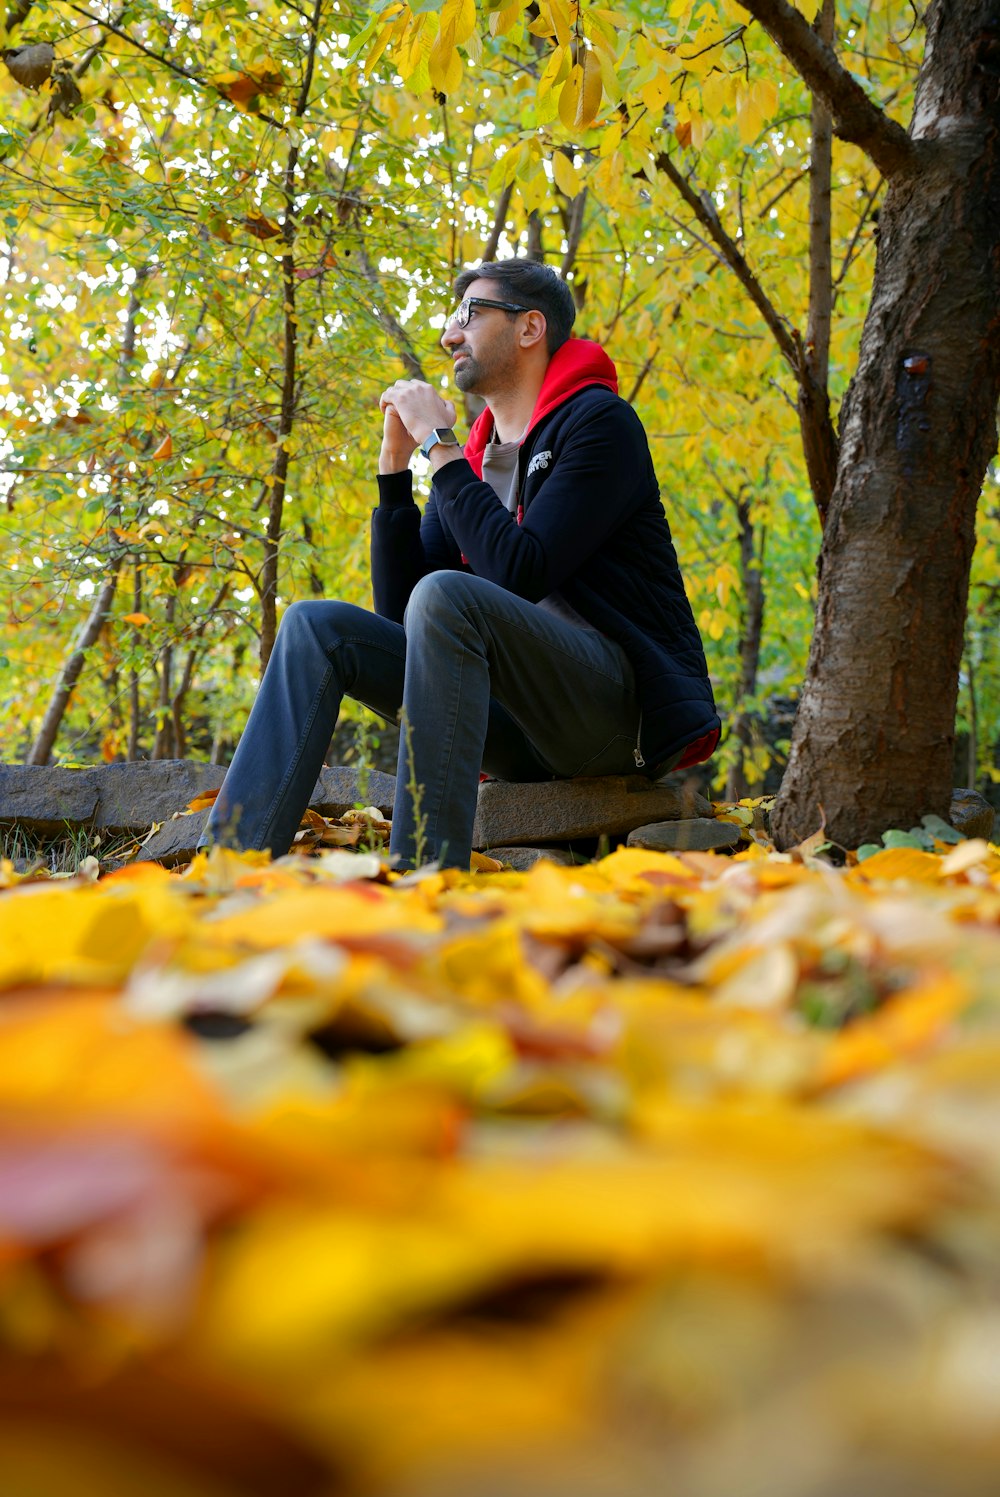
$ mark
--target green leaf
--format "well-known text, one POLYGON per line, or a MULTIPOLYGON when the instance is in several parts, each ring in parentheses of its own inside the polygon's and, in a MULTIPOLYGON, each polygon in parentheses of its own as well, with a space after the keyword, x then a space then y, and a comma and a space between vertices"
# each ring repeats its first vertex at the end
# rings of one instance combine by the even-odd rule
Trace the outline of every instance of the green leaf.
POLYGON ((923 827, 938 841, 953 845, 957 844, 965 839, 959 831, 941 818, 935 815, 927 815, 921 818, 923 827))
POLYGON ((883 843, 886 848, 913 848, 926 851, 933 851, 933 839, 929 833, 920 828, 915 828, 909 831, 904 831, 900 829, 892 829, 883 833, 883 843))

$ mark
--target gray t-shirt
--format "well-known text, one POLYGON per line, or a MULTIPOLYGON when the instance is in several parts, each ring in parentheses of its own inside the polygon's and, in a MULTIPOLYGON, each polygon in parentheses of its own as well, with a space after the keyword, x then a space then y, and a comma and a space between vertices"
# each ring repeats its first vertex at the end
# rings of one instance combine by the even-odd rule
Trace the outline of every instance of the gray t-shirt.
MULTIPOLYGON (((494 440, 486 444, 483 453, 482 477, 489 484, 511 514, 517 515, 519 499, 519 475, 518 464, 520 441, 504 442, 494 440)), ((593 627, 566 601, 558 591, 554 591, 539 601, 539 606, 567 622, 582 628, 589 629, 593 627)))

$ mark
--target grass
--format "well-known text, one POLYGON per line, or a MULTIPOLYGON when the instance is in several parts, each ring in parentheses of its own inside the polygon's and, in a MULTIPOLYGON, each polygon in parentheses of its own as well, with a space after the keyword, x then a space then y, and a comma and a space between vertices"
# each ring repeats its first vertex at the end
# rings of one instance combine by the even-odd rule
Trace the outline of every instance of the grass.
POLYGON ((62 832, 51 834, 35 833, 17 822, 0 829, 0 860, 9 860, 21 871, 36 870, 56 874, 76 873, 86 858, 95 856, 102 867, 115 865, 125 859, 135 847, 137 838, 131 834, 96 832, 86 827, 67 824, 62 832))

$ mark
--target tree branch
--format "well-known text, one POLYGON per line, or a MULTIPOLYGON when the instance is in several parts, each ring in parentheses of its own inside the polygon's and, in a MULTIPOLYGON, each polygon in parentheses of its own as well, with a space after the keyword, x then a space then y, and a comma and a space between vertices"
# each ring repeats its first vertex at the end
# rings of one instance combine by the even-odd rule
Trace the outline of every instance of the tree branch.
MULTIPOLYGON (((811 487, 821 520, 824 525, 835 482, 839 445, 830 419, 828 385, 833 292, 831 239, 832 121, 825 101, 813 92, 811 116, 809 278, 809 308, 798 400, 799 418, 811 487)), ((834 0, 823 0, 814 25, 822 41, 832 48, 834 37, 834 0)))
POLYGON ((497 203, 490 235, 483 249, 482 260, 487 263, 491 262, 495 259, 501 235, 503 231, 513 192, 513 183, 509 183, 503 190, 497 203))
POLYGON ((850 73, 838 62, 832 51, 797 8, 784 0, 739 0, 740 5, 759 22, 814 94, 822 98, 831 112, 837 137, 860 147, 887 178, 915 171, 920 152, 904 128, 873 103, 850 73))
POLYGON ((736 276, 760 312, 789 367, 798 379, 800 372, 799 355, 795 340, 738 247, 725 230, 708 194, 698 194, 664 151, 656 157, 655 164, 669 179, 699 222, 706 230, 720 256, 736 276))
POLYGON ((583 232, 587 192, 585 187, 569 203, 569 224, 566 236, 567 247, 560 268, 560 276, 566 280, 574 268, 583 232))
MULTIPOLYGON (((199 87, 214 92, 218 92, 209 81, 174 62, 170 58, 151 49, 133 35, 107 20, 102 20, 84 7, 70 1, 69 8, 88 19, 96 26, 113 34, 144 55, 180 77, 184 78, 199 87)), ((284 128, 281 122, 259 109, 252 112, 256 117, 278 129, 284 128)))
MULTIPOLYGON (((389 309, 383 305, 375 310, 375 315, 387 331, 398 349, 401 361, 409 377, 426 382, 426 377, 419 358, 406 331, 389 309)), ((381 302, 383 298, 383 288, 377 271, 369 258, 364 245, 359 248, 359 260, 363 274, 381 302)))

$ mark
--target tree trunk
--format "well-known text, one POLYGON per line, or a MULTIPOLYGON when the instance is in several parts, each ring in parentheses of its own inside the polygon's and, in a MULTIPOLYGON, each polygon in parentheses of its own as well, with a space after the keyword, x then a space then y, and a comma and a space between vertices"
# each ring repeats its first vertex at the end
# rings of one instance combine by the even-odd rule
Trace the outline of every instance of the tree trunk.
POLYGON ((113 603, 121 557, 120 556, 110 562, 110 569, 70 656, 66 662, 58 684, 47 709, 38 735, 26 761, 30 765, 47 765, 71 696, 84 666, 87 651, 99 638, 113 603))
POLYGON ((986 468, 996 448, 996 410, 1000 387, 1000 35, 996 0, 936 0, 928 15, 928 43, 911 125, 916 160, 894 173, 882 214, 874 287, 855 376, 842 411, 839 467, 822 546, 816 627, 787 770, 772 820, 776 841, 787 848, 825 824, 833 841, 852 848, 892 826, 908 827, 928 812, 947 816, 952 785, 955 714, 976 506, 986 468))
POLYGON ((159 686, 154 744, 151 758, 156 761, 176 756, 173 716, 171 710, 174 645, 173 641, 177 596, 175 591, 168 596, 164 612, 164 620, 167 638, 160 654, 159 669, 159 686))

